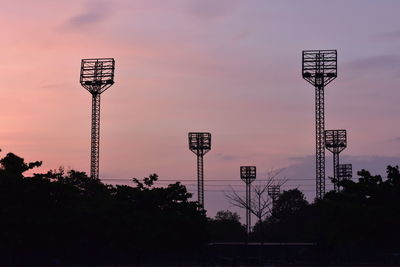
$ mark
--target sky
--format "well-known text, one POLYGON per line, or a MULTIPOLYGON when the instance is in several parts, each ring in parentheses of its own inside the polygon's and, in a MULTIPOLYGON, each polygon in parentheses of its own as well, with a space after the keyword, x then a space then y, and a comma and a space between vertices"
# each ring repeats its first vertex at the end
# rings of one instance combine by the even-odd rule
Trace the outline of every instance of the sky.
MULTIPOLYGON (((132 177, 143 177, 156 172, 160 177, 159 185, 166 185, 170 179, 183 181, 195 193, 196 157, 188 148, 187 133, 191 131, 206 131, 212 133, 212 149, 205 157, 205 206, 210 217, 223 208, 235 210, 225 197, 226 191, 235 190, 244 195, 244 186, 239 177, 239 165, 256 165, 258 172, 257 181, 262 182, 270 170, 282 169, 281 176, 287 179, 284 189, 298 187, 311 201, 315 195, 315 139, 314 88, 301 78, 301 51, 311 49, 338 49, 338 78, 325 88, 326 129, 347 129, 348 147, 341 154, 341 163, 353 163, 353 171, 367 169, 384 175, 386 165, 400 163, 399 89, 400 75, 400 16, 400 2, 396 0, 373 1, 369 0, 280 0, 168 0, 115 0, 111 1, 93 0, 18 0, 4 2, 0 11, 1 58, 0 67, 1 86, 0 103, 0 140, 1 156, 13 152, 29 161, 42 160, 44 164, 37 172, 63 167, 89 172, 91 96, 79 83, 80 62, 82 58, 112 57, 116 59, 115 84, 101 95, 100 178, 109 183, 128 183, 132 177)), ((332 176, 331 155, 327 152, 327 176, 332 176)), ((333 187, 327 180, 327 189, 333 187)))

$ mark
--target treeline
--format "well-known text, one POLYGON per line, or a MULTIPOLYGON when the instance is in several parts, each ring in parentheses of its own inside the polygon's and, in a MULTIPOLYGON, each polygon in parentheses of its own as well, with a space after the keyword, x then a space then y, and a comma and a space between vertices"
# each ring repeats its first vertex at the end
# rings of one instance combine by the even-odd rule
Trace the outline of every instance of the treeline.
POLYGON ((340 188, 340 192, 328 192, 323 199, 310 204, 304 199, 304 195, 298 190, 283 191, 272 210, 272 214, 264 221, 254 226, 253 239, 275 242, 313 242, 317 244, 320 256, 333 261, 360 260, 375 260, 390 259, 399 262, 400 242, 400 178, 399 167, 387 166, 387 177, 383 178, 379 175, 373 175, 365 170, 358 172, 358 181, 346 180, 332 182, 337 182, 340 188))
POLYGON ((142 179, 132 178, 132 186, 103 184, 100 180, 90 179, 85 173, 72 170, 67 172, 61 169, 24 178, 24 172, 40 166, 41 162, 27 163, 21 158, 9 152, 0 162, 0 256, 5 264, 17 266, 34 263, 51 265, 56 264, 90 263, 133 263, 150 261, 155 262, 203 262, 207 257, 207 244, 211 242, 243 242, 247 240, 265 242, 309 242, 317 244, 320 255, 329 259, 371 259, 399 252, 400 222, 400 175, 398 167, 387 167, 387 178, 372 175, 364 170, 358 173, 360 177, 358 182, 347 180, 338 182, 341 192, 328 192, 324 199, 309 204, 298 189, 284 191, 275 202, 270 214, 265 220, 256 223, 248 240, 238 214, 228 211, 220 211, 214 219, 207 218, 205 212, 194 201, 190 201, 191 195, 181 183, 177 182, 164 187, 156 187, 158 176, 154 174, 142 179))
POLYGON ((116 185, 118 186, 105 185, 101 181, 88 178, 85 173, 71 170, 65 173, 62 169, 44 174, 37 174, 30 177, 24 177, 23 172, 41 165, 41 162, 25 163, 23 159, 9 152, 0 162, 0 252, 2 260, 15 266, 37 262, 46 264, 67 263, 108 263, 140 262, 144 259, 176 257, 185 258, 197 257, 194 252, 201 250, 207 239, 207 219, 204 211, 199 208, 196 202, 189 201, 191 194, 178 182, 162 189, 153 185, 157 180, 157 175, 153 174, 143 180, 133 179, 134 186, 116 185))

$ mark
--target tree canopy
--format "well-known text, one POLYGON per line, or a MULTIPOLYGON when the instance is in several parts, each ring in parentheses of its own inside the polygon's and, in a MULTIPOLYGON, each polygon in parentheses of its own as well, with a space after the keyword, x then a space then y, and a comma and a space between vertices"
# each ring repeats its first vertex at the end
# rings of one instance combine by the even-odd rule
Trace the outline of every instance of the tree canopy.
POLYGON ((50 171, 44 174, 36 174, 31 177, 24 177, 23 172, 39 166, 41 162, 26 163, 24 159, 10 153, 0 160, 0 226, 2 230, 0 234, 0 252, 4 259, 9 259, 11 265, 22 265, 27 263, 38 262, 49 264, 56 262, 70 263, 96 259, 100 262, 132 262, 139 257, 167 255, 171 257, 190 254, 199 249, 206 241, 207 221, 204 210, 200 209, 196 202, 190 201, 191 194, 179 182, 163 187, 156 187, 158 176, 154 173, 143 179, 133 178, 133 186, 123 185, 107 185, 98 180, 89 178, 86 173, 72 170, 66 172, 62 169, 50 171))
MULTIPOLYGON (((140 263, 143 258, 161 259, 160 264, 168 260, 202 257, 207 243, 230 242, 243 242, 247 240, 245 227, 241 224, 239 214, 228 210, 219 211, 214 218, 206 218, 206 211, 193 201, 185 186, 178 182, 162 187, 157 186, 158 174, 151 174, 143 179, 133 178, 132 185, 107 185, 96 179, 89 178, 86 173, 73 170, 66 171, 62 168, 24 177, 25 172, 41 165, 41 161, 29 162, 9 152, 0 162, 0 252, 6 264, 17 266, 36 263, 45 265, 83 263, 140 263)), ((387 178, 372 174, 365 170, 358 171, 359 181, 349 180, 338 181, 341 192, 328 192, 323 199, 310 204, 306 201, 302 192, 297 189, 283 191, 274 202, 270 214, 256 223, 249 241, 294 242, 312 242, 317 244, 321 255, 331 259, 372 258, 400 251, 399 239, 400 235, 400 174, 398 166, 387 166, 387 178)))

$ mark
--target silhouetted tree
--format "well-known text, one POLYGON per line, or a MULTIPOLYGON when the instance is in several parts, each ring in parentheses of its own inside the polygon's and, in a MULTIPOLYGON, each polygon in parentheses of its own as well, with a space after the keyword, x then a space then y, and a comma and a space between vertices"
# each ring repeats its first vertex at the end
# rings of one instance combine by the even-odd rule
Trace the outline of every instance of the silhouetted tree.
POLYGON ((215 216, 215 220, 222 221, 235 221, 240 222, 240 217, 236 212, 232 212, 228 210, 220 210, 222 211, 218 211, 215 216))
MULTIPOLYGON (((134 178, 132 186, 124 185, 113 186, 104 184, 99 180, 89 178, 84 172, 60 169, 24 178, 25 172, 41 165, 39 161, 29 163, 9 152, 0 162, 0 255, 4 263, 12 266, 69 264, 126 263, 140 263, 145 258, 157 263, 173 262, 179 259, 194 259, 207 242, 230 241, 240 241, 245 239, 245 231, 237 214, 229 211, 219 211, 214 219, 207 219, 204 210, 195 202, 190 201, 191 195, 179 181, 162 188, 157 186, 158 176, 154 173, 142 179, 134 178)), ((323 199, 308 205, 302 193, 297 189, 285 191, 279 196, 272 210, 261 218, 267 218, 255 225, 254 232, 264 232, 264 240, 282 242, 316 242, 320 249, 320 254, 327 258, 348 260, 357 258, 374 259, 400 250, 399 240, 400 236, 400 173, 398 167, 387 166, 387 179, 364 170, 358 172, 359 181, 345 180, 339 182, 342 192, 328 192, 323 199)), ((259 195, 265 197, 266 191, 260 186, 259 195)), ((265 206, 253 204, 261 210, 265 206)), ((268 203, 267 199, 259 202, 268 203)))
POLYGON ((0 160, 0 183, 9 182, 15 182, 23 178, 23 173, 33 168, 41 166, 42 162, 40 161, 25 163, 23 158, 21 158, 12 153, 8 153, 5 157, 0 160))
POLYGON ((264 180, 257 180, 252 184, 251 189, 251 199, 250 203, 246 203, 246 198, 234 190, 225 194, 225 195, 233 206, 250 210, 251 213, 256 216, 260 223, 267 215, 271 214, 272 208, 272 198, 268 194, 268 187, 272 185, 277 185, 281 186, 285 183, 287 179, 281 176, 282 170, 272 170, 267 174, 267 178, 264 180))
POLYGON ((300 190, 296 189, 292 189, 290 190, 284 191, 281 193, 276 201, 272 211, 271 219, 275 221, 290 221, 291 217, 309 205, 304 195, 300 190))
POLYGON ((243 241, 246 236, 246 230, 244 226, 240 222, 240 216, 236 212, 232 212, 228 210, 224 210, 222 211, 218 211, 214 219, 209 219, 208 224, 209 240, 213 242, 243 241))
POLYGON ((117 263, 141 261, 141 256, 156 260, 186 257, 194 257, 194 252, 198 251, 206 241, 207 221, 204 210, 200 209, 197 203, 189 200, 191 195, 181 183, 170 184, 166 187, 156 187, 157 175, 153 174, 143 179, 134 179, 133 187, 104 185, 100 180, 89 178, 85 173, 72 170, 65 172, 62 168, 42 174, 36 174, 31 177, 23 177, 24 172, 35 167, 40 166, 41 162, 25 163, 23 159, 10 153, 0 160, 0 177, 1 181, 0 196, 0 256, 12 265, 17 266, 36 263, 51 265, 56 261, 64 264, 105 262, 117 263))
POLYGON ((278 197, 274 205, 271 213, 266 220, 257 223, 254 227, 254 234, 263 234, 265 239, 270 241, 289 242, 298 241, 299 237, 296 229, 299 227, 299 220, 302 219, 302 212, 308 207, 308 203, 305 198, 303 193, 297 189, 290 189, 292 190, 283 191, 278 197))

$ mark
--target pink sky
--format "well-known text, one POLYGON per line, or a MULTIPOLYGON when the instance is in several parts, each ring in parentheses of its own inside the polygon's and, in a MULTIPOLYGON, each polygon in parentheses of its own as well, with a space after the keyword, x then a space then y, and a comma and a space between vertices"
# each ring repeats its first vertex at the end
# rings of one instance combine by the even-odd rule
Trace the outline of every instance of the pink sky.
MULTIPOLYGON (((3 155, 11 151, 29 160, 44 160, 42 171, 61 166, 85 171, 89 171, 91 95, 79 85, 80 58, 114 57, 116 61, 116 84, 103 94, 101 112, 100 177, 105 179, 142 177, 155 172, 163 179, 195 180, 195 156, 187 149, 187 131, 210 131, 213 137, 212 149, 205 158, 206 179, 239 179, 239 165, 257 165, 261 179, 270 168, 286 168, 286 175, 291 181, 287 186, 299 185, 310 190, 314 189, 312 181, 307 184, 295 178, 314 178, 314 89, 301 78, 301 51, 305 49, 338 49, 338 78, 326 88, 326 129, 348 129, 349 146, 342 154, 356 169, 367 168, 383 173, 386 164, 398 164, 400 143, 399 106, 400 58, 400 26, 398 14, 400 2, 392 0, 376 1, 365 0, 313 1, 246 1, 224 0, 138 1, 121 0, 107 1, 82 1, 18 0, 4 3, 0 11, 1 57, 0 147, 3 155)), ((218 210, 231 207, 221 192, 206 191, 206 208, 211 216, 218 210)), ((211 190, 226 190, 226 187, 208 186, 211 190)))

